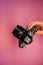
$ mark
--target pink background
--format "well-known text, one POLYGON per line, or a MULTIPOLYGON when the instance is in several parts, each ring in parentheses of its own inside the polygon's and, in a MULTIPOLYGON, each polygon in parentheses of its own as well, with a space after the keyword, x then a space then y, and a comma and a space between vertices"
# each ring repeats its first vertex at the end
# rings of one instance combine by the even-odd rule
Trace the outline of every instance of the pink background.
POLYGON ((11 0, 13 1, 5 0, 0 0, 0 65, 43 65, 43 35, 36 35, 33 37, 33 41, 32 44, 26 46, 22 49, 18 47, 18 39, 14 37, 13 37, 12 33, 11 33, 15 26, 18 24, 24 27, 25 29, 27 25, 28 24, 32 21, 37 20, 43 20, 43 1, 41 0, 30 0, 26 1, 28 0, 24 1, 26 0, 20 1, 16 0, 16 1, 11 0))

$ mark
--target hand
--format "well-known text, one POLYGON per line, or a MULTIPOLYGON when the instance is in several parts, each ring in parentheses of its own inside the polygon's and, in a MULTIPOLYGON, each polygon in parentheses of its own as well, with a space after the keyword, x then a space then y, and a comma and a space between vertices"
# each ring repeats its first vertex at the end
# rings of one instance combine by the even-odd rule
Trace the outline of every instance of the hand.
POLYGON ((27 25, 27 30, 31 29, 34 25, 35 26, 38 28, 38 32, 37 30, 36 34, 43 34, 43 21, 35 21, 27 25))

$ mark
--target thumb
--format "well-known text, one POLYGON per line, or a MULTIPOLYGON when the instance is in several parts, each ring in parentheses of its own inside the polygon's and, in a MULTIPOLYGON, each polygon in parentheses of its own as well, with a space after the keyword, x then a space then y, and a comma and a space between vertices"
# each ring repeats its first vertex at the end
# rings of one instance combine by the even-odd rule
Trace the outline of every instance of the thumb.
POLYGON ((37 35, 37 34, 40 35, 38 34, 43 35, 43 31, 38 31, 34 34, 37 35))

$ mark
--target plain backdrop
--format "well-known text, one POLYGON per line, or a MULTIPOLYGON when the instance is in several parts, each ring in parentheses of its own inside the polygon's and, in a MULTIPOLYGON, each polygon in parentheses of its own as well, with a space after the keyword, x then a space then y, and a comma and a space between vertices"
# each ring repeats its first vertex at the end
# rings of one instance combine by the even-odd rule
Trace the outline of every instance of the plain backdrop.
POLYGON ((43 65, 43 35, 34 35, 33 40, 33 42, 29 45, 26 46, 22 49, 18 47, 18 42, 19 40, 12 35, 12 31, 15 27, 16 25, 20 25, 24 27, 25 29, 27 25, 27 24, 32 23, 30 22, 37 20, 41 20, 39 21, 43 20, 43 0, 21 0, 23 1, 19 0, 21 1, 15 0, 14 1, 12 0, 13 1, 7 0, 0 0, 0 65, 43 65))

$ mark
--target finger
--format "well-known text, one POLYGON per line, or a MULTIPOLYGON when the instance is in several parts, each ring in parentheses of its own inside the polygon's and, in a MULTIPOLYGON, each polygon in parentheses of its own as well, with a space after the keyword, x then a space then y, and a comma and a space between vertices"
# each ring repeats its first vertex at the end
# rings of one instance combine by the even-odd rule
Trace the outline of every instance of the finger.
POLYGON ((34 23, 34 22, 33 21, 26 26, 29 27, 34 23))
POLYGON ((29 23, 26 28, 28 31, 28 27, 29 29, 34 22, 32 20, 32 23, 29 23))
POLYGON ((33 23, 29 25, 31 26, 28 25, 27 29, 29 30, 30 29, 34 26, 37 26, 42 27, 43 26, 43 22, 35 21, 37 22, 31 22, 33 23))
POLYGON ((38 25, 38 22, 34 22, 29 28, 30 29, 34 26, 38 25))
POLYGON ((34 34, 37 35, 38 34, 43 35, 43 31, 38 31, 34 34))

